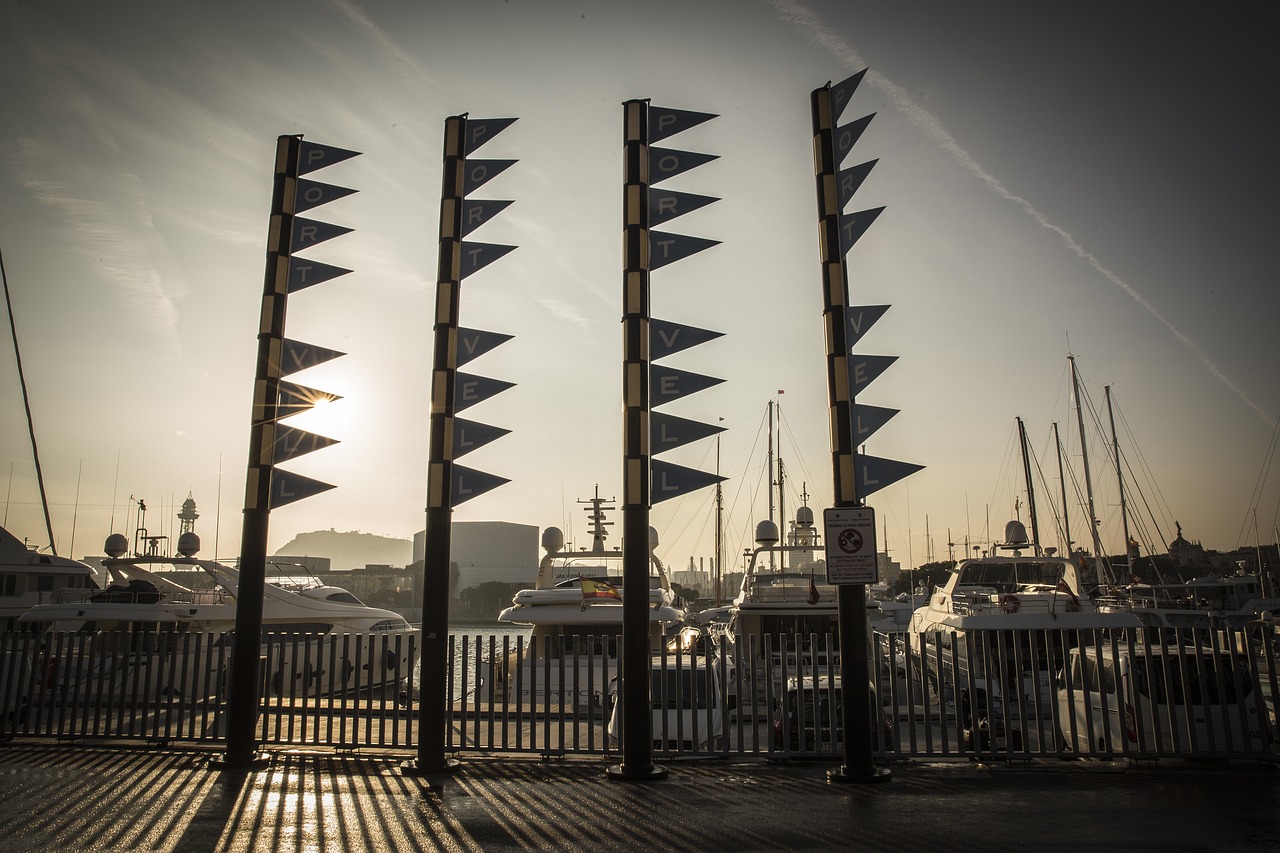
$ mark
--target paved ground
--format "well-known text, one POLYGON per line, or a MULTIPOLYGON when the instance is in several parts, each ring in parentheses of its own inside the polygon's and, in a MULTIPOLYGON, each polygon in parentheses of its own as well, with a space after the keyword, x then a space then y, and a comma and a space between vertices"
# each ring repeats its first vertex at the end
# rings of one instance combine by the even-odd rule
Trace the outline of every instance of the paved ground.
POLYGON ((404 756, 273 753, 263 768, 238 774, 210 767, 218 752, 14 745, 0 749, 0 851, 194 851, 527 850, 586 851, 627 850, 752 851, 841 849, 911 851, 1069 850, 1280 851, 1280 771, 1255 765, 1159 767, 1085 761, 1025 765, 923 764, 895 766, 887 785, 831 785, 825 777, 830 764, 778 764, 725 760, 672 764, 666 781, 643 783, 609 781, 605 763, 583 759, 544 763, 533 759, 467 759, 452 776, 423 779, 401 772, 404 756))

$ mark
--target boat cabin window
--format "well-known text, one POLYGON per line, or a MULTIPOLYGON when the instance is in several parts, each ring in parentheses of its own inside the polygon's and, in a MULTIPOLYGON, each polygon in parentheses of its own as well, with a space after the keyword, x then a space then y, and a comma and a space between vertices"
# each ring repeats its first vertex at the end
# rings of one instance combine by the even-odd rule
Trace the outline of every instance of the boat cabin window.
POLYGON ((363 606, 362 602, 350 592, 344 590, 327 595, 325 600, 335 602, 359 605, 363 606))
POLYGON ((993 587, 999 592, 1008 594, 1016 591, 1019 586, 1030 584, 1045 584, 1053 586, 1064 576, 1064 568, 1061 562, 1029 561, 1005 561, 997 562, 977 561, 966 564, 963 569, 962 583, 966 585, 977 585, 993 587))
POLYGON ((651 703, 653 708, 707 708, 709 695, 707 670, 695 670, 688 668, 677 669, 672 665, 664 669, 652 669, 651 674, 651 703))
POLYGON ((547 654, 553 659, 558 659, 562 653, 567 657, 592 655, 616 658, 620 652, 621 625, 585 624, 551 626, 559 630, 549 631, 536 629, 530 641, 538 643, 537 651, 540 656, 547 654))
POLYGON ((55 576, 50 574, 42 574, 37 576, 36 585, 37 592, 50 592, 54 590, 55 586, 55 576))
POLYGON ((0 574, 0 596, 18 596, 17 575, 13 574, 0 574))
POLYGON ((301 634, 327 634, 332 631, 333 627, 332 623, 313 622, 299 622, 295 623, 264 623, 262 627, 263 640, 282 640, 290 635, 301 634))
POLYGON ((1193 656, 1181 663, 1176 656, 1154 656, 1149 667, 1145 656, 1138 656, 1133 665, 1134 686, 1139 695, 1154 698, 1157 703, 1181 705, 1187 702, 1197 706, 1206 702, 1213 704, 1237 704, 1252 693, 1252 679, 1247 671, 1233 670, 1228 655, 1217 658, 1203 654, 1198 662, 1193 656))

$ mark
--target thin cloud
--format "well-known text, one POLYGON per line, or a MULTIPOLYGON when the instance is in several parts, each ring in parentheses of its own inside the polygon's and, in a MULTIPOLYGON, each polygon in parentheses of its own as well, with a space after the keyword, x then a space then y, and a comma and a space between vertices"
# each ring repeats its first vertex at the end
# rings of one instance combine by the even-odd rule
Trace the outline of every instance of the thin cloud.
POLYGON ((330 5, 362 29, 372 38, 385 54, 407 67, 422 80, 441 90, 445 89, 428 74, 426 70, 410 53, 406 51, 385 31, 377 25, 356 5, 345 0, 330 0, 330 5))
MULTIPOLYGON (((892 105, 964 168, 1000 197, 1015 204, 1041 226, 1057 235, 1069 250, 1135 301, 1195 355, 1206 370, 1270 425, 1275 423, 1268 414, 1225 374, 1197 343, 1178 328, 1127 282, 1106 267, 1068 232, 1052 222, 1026 199, 1013 193, 978 163, 954 138, 938 119, 914 101, 906 90, 875 71, 869 71, 863 81, 885 93, 892 105)), ((810 9, 792 0, 767 0, 782 19, 793 26, 804 36, 830 53, 853 70, 867 65, 860 55, 832 30, 810 9)))

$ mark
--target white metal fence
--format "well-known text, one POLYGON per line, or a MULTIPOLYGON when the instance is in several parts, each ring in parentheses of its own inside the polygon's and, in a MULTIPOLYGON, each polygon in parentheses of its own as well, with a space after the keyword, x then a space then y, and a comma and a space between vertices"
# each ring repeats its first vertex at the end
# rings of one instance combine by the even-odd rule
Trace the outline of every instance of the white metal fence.
MULTIPOLYGON (((1200 632, 1107 636, 1094 633, 993 631, 980 634, 875 634, 867 694, 873 752, 880 759, 1030 759, 1076 756, 1141 759, 1216 758, 1277 759, 1277 636, 1255 632, 1200 632)), ((441 701, 447 710, 446 750, 456 753, 606 754, 617 751, 619 734, 617 656, 620 637, 575 637, 540 643, 521 637, 451 634, 449 676, 445 685, 421 685, 416 636, 379 634, 330 637, 297 634, 272 637, 263 650, 258 738, 265 744, 413 750, 416 743, 418 701, 441 701)), ((162 632, 0 635, 0 738, 218 742, 224 737, 230 645, 228 636, 162 632)), ((770 759, 837 758, 843 753, 839 645, 832 636, 796 635, 678 643, 654 656, 651 688, 656 756, 752 755, 770 759)))

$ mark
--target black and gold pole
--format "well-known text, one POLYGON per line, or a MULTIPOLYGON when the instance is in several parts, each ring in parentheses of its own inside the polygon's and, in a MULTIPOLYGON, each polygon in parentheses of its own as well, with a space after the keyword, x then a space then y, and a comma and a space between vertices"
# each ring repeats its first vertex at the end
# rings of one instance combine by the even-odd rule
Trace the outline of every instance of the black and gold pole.
POLYGON ((608 778, 623 781, 663 780, 668 773, 653 764, 650 694, 649 601, 649 519, 651 486, 649 420, 650 271, 649 246, 649 101, 631 100, 624 103, 623 364, 624 429, 623 514, 623 539, 622 712, 623 716, 622 763, 609 767, 608 778))
POLYGON ((418 715, 418 746, 416 762, 405 765, 408 771, 424 775, 448 773, 458 768, 459 762, 446 756, 447 714, 445 685, 448 673, 448 592, 454 451, 455 388, 461 280, 466 114, 448 117, 445 127, 432 379, 424 563, 421 668, 418 715))
POLYGON ((227 712, 227 749, 224 761, 227 767, 250 767, 257 759, 256 723, 260 681, 259 664, 273 461, 272 454, 277 426, 290 259, 301 136, 280 136, 277 142, 264 289, 260 319, 239 572, 227 712))
MULTIPOLYGON (((859 507, 856 471, 857 461, 854 440, 854 404, 849 363, 851 350, 847 334, 847 284, 840 229, 841 205, 837 182, 838 164, 834 139, 835 119, 830 84, 811 93, 813 148, 817 192, 829 401, 829 425, 836 508, 859 507)), ((838 617, 843 699, 841 720, 845 736, 842 766, 827 775, 832 782, 878 782, 890 780, 889 770, 875 767, 872 755, 868 652, 869 632, 866 611, 866 588, 860 584, 838 585, 838 617)))

